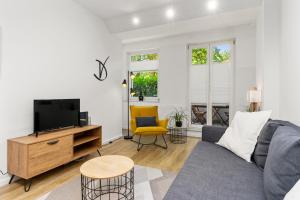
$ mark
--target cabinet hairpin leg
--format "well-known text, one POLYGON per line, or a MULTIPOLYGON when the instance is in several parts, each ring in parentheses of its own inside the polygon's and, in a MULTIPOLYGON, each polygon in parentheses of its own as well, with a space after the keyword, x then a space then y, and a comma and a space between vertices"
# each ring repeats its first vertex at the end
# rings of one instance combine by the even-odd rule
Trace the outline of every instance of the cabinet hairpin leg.
POLYGON ((27 192, 30 190, 32 184, 32 180, 30 178, 29 180, 25 180, 26 182, 24 184, 24 191, 27 192))
POLYGON ((9 181, 9 184, 11 184, 15 176, 16 175, 12 175, 9 181))
POLYGON ((99 150, 98 148, 97 151, 100 157, 101 156, 102 156, 100 151, 99 150))

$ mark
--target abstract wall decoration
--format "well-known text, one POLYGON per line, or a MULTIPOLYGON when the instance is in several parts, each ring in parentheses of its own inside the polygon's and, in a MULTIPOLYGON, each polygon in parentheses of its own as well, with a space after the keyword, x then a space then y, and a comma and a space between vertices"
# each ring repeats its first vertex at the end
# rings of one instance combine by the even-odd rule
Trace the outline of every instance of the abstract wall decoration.
POLYGON ((103 62, 99 60, 95 60, 98 62, 99 66, 99 71, 98 75, 94 74, 94 76, 97 80, 102 81, 103 81, 107 78, 108 74, 108 72, 106 66, 105 66, 107 62, 110 57, 108 56, 104 62, 103 62))

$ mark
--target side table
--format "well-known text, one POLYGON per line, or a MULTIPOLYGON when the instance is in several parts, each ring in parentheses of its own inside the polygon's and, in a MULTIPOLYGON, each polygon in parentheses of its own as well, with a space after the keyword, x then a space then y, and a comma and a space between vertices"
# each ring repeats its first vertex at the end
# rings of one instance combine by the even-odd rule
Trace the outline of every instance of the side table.
POLYGON ((81 177, 81 186, 82 200, 90 200, 105 199, 112 200, 110 199, 134 200, 134 162, 129 158, 124 156, 114 155, 110 155, 108 156, 103 156, 92 159, 86 162, 80 167, 81 177))
POLYGON ((187 128, 179 127, 171 127, 173 128, 169 128, 170 134, 170 141, 173 143, 177 144, 181 144, 186 143, 187 139, 187 128))

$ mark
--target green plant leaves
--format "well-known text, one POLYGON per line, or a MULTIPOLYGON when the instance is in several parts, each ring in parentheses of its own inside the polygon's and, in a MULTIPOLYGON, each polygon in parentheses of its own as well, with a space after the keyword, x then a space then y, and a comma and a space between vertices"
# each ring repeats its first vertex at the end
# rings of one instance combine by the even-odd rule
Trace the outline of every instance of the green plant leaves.
POLYGON ((138 96, 142 95, 146 97, 157 97, 158 78, 158 72, 154 71, 147 71, 145 72, 137 72, 135 73, 135 77, 132 82, 133 90, 134 91, 135 91, 134 97, 138 97, 138 96))

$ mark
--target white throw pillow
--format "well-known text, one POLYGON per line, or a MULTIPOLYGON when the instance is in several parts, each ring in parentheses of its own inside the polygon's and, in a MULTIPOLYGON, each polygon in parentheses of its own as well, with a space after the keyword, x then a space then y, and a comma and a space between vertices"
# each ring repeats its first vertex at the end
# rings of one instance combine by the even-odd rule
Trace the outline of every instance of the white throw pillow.
POLYGON ((298 181, 289 192, 285 195, 284 200, 299 200, 300 198, 300 180, 298 180, 298 181))
POLYGON ((265 124, 271 116, 272 111, 248 112, 240 112, 238 111, 235 115, 230 126, 226 131, 217 144, 226 148, 234 153, 238 156, 244 159, 249 162, 251 162, 251 156, 255 148, 259 134, 265 124))

